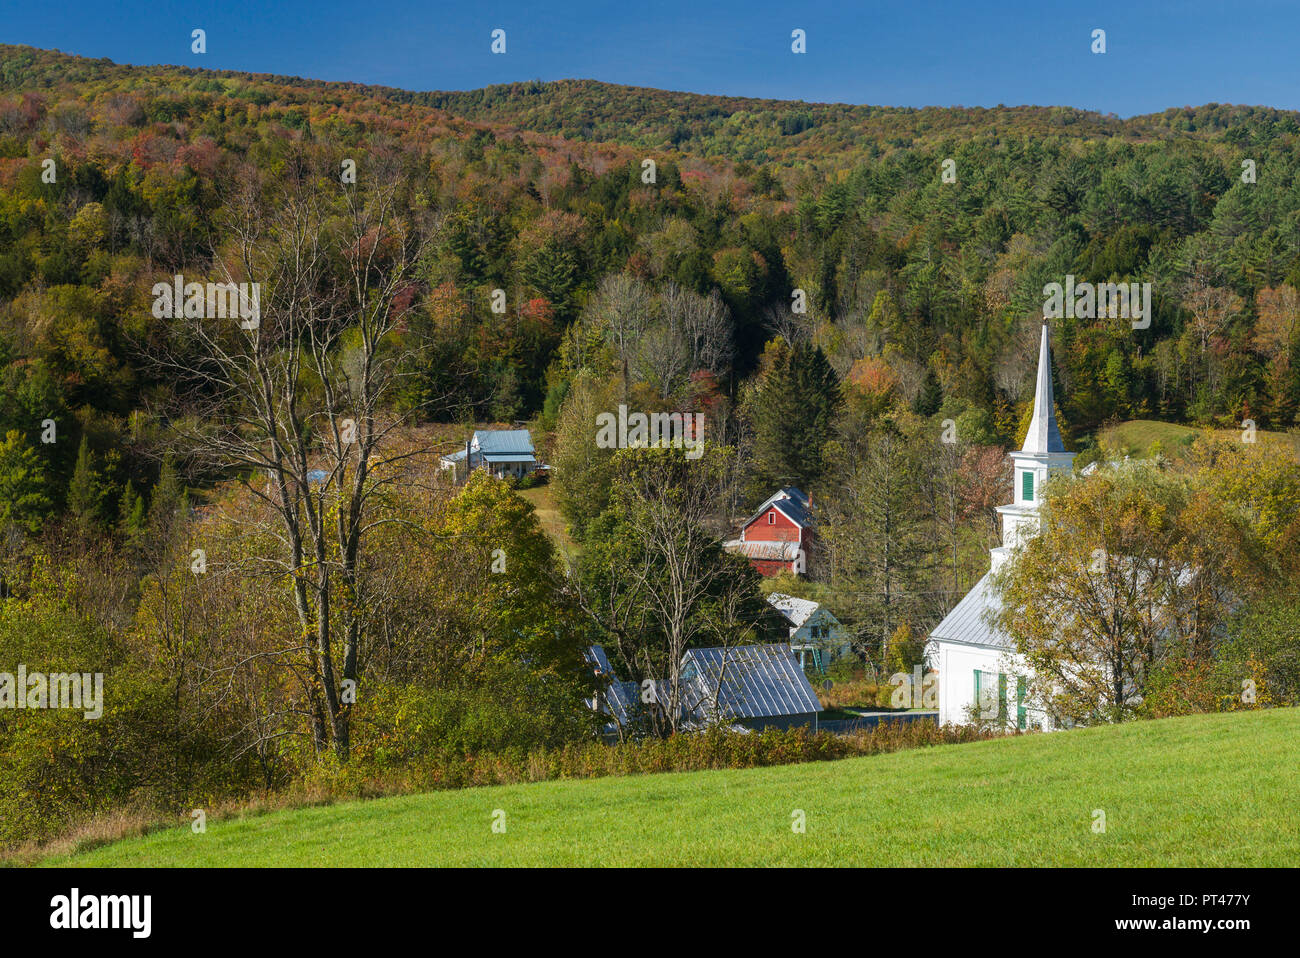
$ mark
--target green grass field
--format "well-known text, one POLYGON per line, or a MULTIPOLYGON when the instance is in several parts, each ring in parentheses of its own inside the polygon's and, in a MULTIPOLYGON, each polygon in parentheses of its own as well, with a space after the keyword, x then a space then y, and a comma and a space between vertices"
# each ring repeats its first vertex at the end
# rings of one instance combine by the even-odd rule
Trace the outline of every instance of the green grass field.
POLYGON ((553 485, 549 484, 518 491, 518 495, 533 505, 535 513, 543 529, 552 539, 562 554, 576 555, 578 551, 577 545, 568 534, 566 524, 555 503, 553 495, 553 485))
POLYGON ((789 865, 801 866, 864 865, 1295 866, 1300 856, 1300 709, 1279 709, 1262 712, 1190 717, 901 752, 860 759, 760 769, 566 781, 434 793, 282 812, 209 824, 205 835, 178 827, 46 863, 107 866, 789 865), (1094 832, 1094 810, 1105 811, 1105 834, 1094 832), (795 809, 804 811, 806 832, 793 831, 795 809), (504 812, 505 832, 491 829, 495 810, 504 812))
MULTIPOLYGON (((1182 454, 1196 437, 1203 434, 1212 433, 1239 440, 1241 436, 1241 430, 1211 430, 1171 423, 1148 420, 1130 420, 1102 430, 1101 437, 1107 445, 1139 458, 1149 457, 1152 443, 1159 441, 1166 456, 1176 457, 1182 454)), ((1258 430, 1258 435, 1278 438, 1289 444, 1293 451, 1300 457, 1300 434, 1258 430)))

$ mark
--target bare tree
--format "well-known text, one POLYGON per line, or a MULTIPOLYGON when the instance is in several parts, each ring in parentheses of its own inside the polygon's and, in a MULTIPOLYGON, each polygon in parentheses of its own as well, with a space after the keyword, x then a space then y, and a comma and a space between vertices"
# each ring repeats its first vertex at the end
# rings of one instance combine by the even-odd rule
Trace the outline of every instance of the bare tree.
POLYGON ((665 321, 659 321, 644 331, 638 344, 634 368, 637 378, 653 387, 661 398, 667 399, 682 386, 691 371, 691 355, 690 346, 680 328, 665 321))
POLYGON ((701 460, 687 460, 680 450, 665 448, 622 450, 616 455, 621 547, 603 552, 609 565, 573 579, 579 605, 613 641, 621 655, 643 679, 654 679, 654 708, 648 710, 653 725, 663 734, 678 731, 686 713, 702 704, 692 699, 682 677, 682 660, 687 649, 705 642, 725 648, 752 634, 754 605, 761 602, 748 569, 720 550, 716 530, 719 506, 726 501, 734 463, 728 451, 710 447, 701 460))
POLYGON ((1204 355, 1210 339, 1224 329, 1230 321, 1241 313, 1243 306, 1241 298, 1229 289, 1211 286, 1198 280, 1193 280, 1188 284, 1184 295, 1183 304, 1191 315, 1191 326, 1199 341, 1200 354, 1204 355))
POLYGON ((1033 382, 1042 327, 1036 322, 1017 322, 1013 328, 1011 336, 996 363, 993 376, 995 387, 1013 402, 1018 402, 1033 382))
POLYGON ((391 449, 388 439, 403 420, 385 413, 402 370, 392 341, 413 296, 412 270, 425 244, 424 232, 407 212, 399 157, 381 151, 373 156, 359 185, 329 187, 305 159, 295 156, 285 183, 266 185, 247 169, 241 190, 227 202, 214 270, 227 283, 259 283, 256 321, 209 315, 183 318, 158 362, 176 378, 180 417, 171 417, 174 443, 193 463, 237 480, 270 506, 279 521, 275 552, 260 559, 266 570, 288 578, 314 681, 309 693, 313 738, 319 753, 330 746, 341 761, 349 756, 349 708, 357 678, 364 614, 360 585, 368 532, 385 519, 372 508, 377 492, 400 478, 403 465, 417 452, 391 449))
POLYGON ((794 313, 789 304, 783 301, 778 301, 765 306, 763 312, 764 325, 775 335, 780 337, 790 344, 811 340, 813 332, 811 320, 807 314, 802 315, 794 313))
POLYGON ((599 330, 614 349, 621 365, 625 392, 627 387, 629 366, 638 352, 641 337, 654 320, 654 292, 649 284, 627 272, 607 275, 584 311, 583 321, 599 330))

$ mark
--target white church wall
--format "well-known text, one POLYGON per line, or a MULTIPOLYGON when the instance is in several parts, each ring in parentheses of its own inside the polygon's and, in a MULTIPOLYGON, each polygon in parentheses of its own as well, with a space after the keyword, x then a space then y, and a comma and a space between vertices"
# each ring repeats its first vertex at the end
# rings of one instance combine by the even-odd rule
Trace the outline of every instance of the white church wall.
POLYGON ((974 674, 976 670, 997 671, 1000 655, 998 650, 948 643, 938 643, 937 648, 936 664, 939 674, 939 724, 970 724, 970 709, 974 704, 974 674))
MULTIPOLYGON (((1031 674, 1022 656, 997 649, 937 641, 929 658, 929 665, 939 671, 939 724, 971 724, 971 710, 975 703, 975 672, 1003 673, 1008 676, 1007 694, 1010 701, 1006 704, 1007 713, 1014 718, 1016 707, 1016 676, 1027 677, 1031 674)), ((1048 725, 1042 712, 1031 705, 1026 710, 1027 728, 1044 728, 1048 725)))

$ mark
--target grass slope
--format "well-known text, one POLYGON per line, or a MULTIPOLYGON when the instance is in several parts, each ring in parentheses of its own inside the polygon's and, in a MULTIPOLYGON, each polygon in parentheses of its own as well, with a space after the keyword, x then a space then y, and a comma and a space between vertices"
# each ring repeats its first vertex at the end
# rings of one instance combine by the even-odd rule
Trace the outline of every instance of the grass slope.
POLYGON ((532 505, 543 530, 551 537, 556 546, 564 555, 575 555, 579 552, 577 545, 568 534, 566 523, 555 502, 551 483, 529 489, 519 490, 518 494, 532 505))
MULTIPOLYGON (((1181 454, 1197 436, 1213 434, 1239 441, 1243 430, 1214 430, 1152 420, 1130 420, 1102 430, 1102 439, 1113 448, 1125 451, 1139 458, 1149 457, 1152 443, 1159 441, 1166 456, 1176 456, 1181 454)), ((1300 458, 1300 434, 1263 430, 1257 430, 1258 436, 1276 438, 1287 444, 1296 455, 1300 458)))
POLYGON ((752 865, 1083 865, 1293 865, 1300 856, 1300 818, 1294 798, 1300 785, 1300 709, 1189 717, 896 753, 860 759, 773 768, 553 782, 425 794, 284 812, 209 824, 205 835, 174 828, 47 863, 107 866, 752 865), (490 830, 495 808, 506 812, 506 833, 490 830), (806 833, 792 832, 793 810, 806 812, 806 833), (1094 809, 1106 811, 1106 833, 1092 831, 1094 809))

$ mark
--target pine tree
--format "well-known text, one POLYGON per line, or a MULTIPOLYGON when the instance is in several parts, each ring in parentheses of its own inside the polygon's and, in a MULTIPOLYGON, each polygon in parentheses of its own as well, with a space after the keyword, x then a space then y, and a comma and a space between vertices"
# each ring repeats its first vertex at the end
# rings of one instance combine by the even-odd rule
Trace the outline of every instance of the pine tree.
POLYGON ((19 430, 10 430, 0 444, 0 527, 12 523, 29 532, 35 532, 44 516, 50 512, 52 503, 46 492, 46 481, 41 461, 19 430))
POLYGON ((67 503, 69 510, 83 529, 92 527, 102 522, 102 505, 105 491, 101 481, 94 467, 94 457, 90 451, 87 438, 83 435, 79 448, 78 455, 73 475, 68 488, 67 503))
POLYGON ((125 547, 131 550, 137 550, 142 546, 145 529, 145 514, 143 498, 135 492, 133 484, 128 480, 125 486, 119 505, 118 532, 125 547))
POLYGON ((835 415, 840 403, 840 384, 837 376, 820 348, 801 342, 792 347, 782 340, 774 340, 765 350, 762 370, 757 383, 747 398, 746 411, 754 430, 755 479, 760 488, 754 492, 792 484, 806 489, 823 475, 822 447, 830 437, 835 415))
POLYGON ((144 537, 147 550, 154 559, 160 558, 171 542, 181 520, 188 513, 188 494, 178 479, 172 460, 169 455, 163 462, 158 482, 154 486, 147 514, 144 537))

